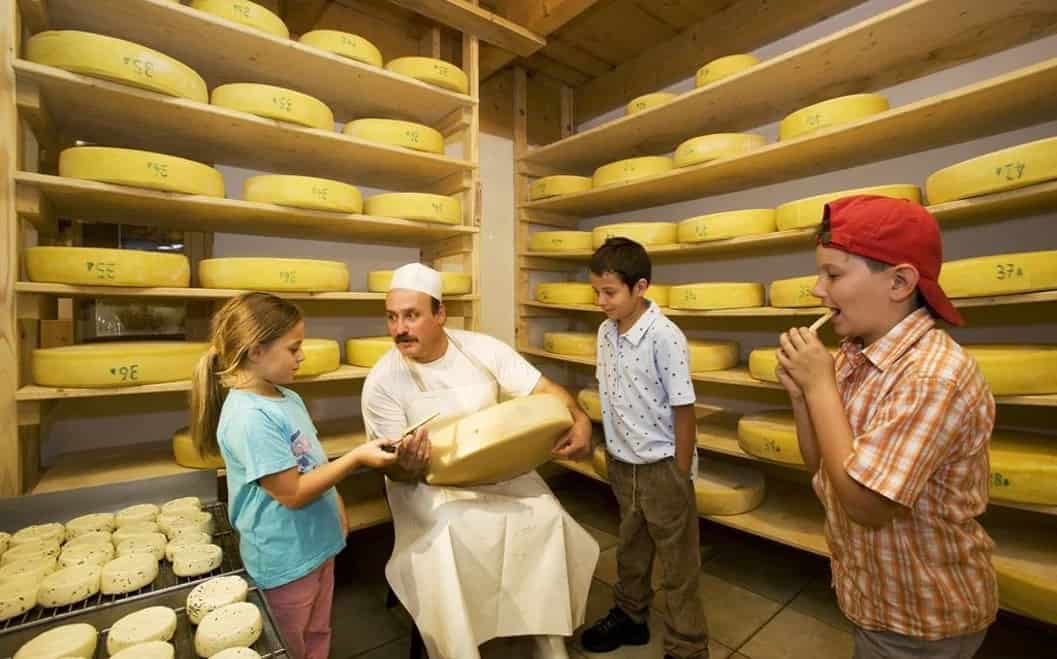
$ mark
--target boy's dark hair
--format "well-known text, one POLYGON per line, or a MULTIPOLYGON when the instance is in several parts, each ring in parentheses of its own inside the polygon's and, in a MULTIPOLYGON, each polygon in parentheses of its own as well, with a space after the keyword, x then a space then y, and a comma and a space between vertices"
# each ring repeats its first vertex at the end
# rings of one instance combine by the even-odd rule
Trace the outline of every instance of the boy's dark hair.
POLYGON ((431 310, 433 315, 436 316, 439 312, 441 305, 441 301, 431 297, 431 310))
POLYGON ((602 246, 597 249, 591 258, 589 266, 591 273, 600 276, 612 271, 631 290, 640 279, 645 279, 649 284, 652 274, 652 265, 649 257, 642 245, 632 240, 622 237, 611 237, 606 240, 602 246))

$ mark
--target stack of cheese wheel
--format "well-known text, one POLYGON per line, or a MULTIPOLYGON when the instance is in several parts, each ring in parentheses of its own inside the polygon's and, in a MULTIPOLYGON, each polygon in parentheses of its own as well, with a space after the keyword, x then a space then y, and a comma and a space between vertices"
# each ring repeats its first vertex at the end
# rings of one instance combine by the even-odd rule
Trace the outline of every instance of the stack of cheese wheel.
POLYGON ((766 492, 764 474, 756 469, 743 463, 711 457, 707 460, 702 460, 697 474, 693 480, 697 511, 703 515, 736 515, 751 511, 761 504, 766 492))
POLYGON ((629 183, 644 178, 660 174, 671 170, 674 166, 673 158, 666 156, 644 156, 616 161, 602 166, 595 170, 592 179, 592 187, 598 187, 629 183))
POLYGON ((769 298, 771 306, 783 308, 799 308, 821 306, 823 301, 812 293, 817 281, 817 274, 801 277, 773 281, 769 288, 769 298))
POLYGON ((690 362, 690 371, 694 373, 731 369, 737 365, 739 357, 739 346, 737 342, 731 341, 712 341, 688 340, 688 347, 690 362))
POLYGON ((701 87, 741 72, 754 66, 760 62, 755 56, 747 54, 736 54, 723 57, 710 61, 698 70, 695 77, 695 87, 701 87))
POLYGON ((976 361, 995 396, 1041 395, 1057 393, 1057 345, 994 345, 967 345, 963 346, 976 361))
MULTIPOLYGON (((472 289, 472 278, 469 274, 457 272, 441 272, 442 286, 442 295, 461 295, 470 293, 472 289)), ((385 293, 389 291, 393 273, 390 269, 383 271, 372 271, 368 273, 368 283, 368 292, 385 293)))
POLYGON ((223 175, 215 168, 187 159, 141 150, 105 147, 81 146, 65 149, 59 155, 59 176, 162 191, 217 197, 223 197, 225 193, 223 175))
POLYGON ((654 247, 674 244, 676 240, 676 224, 668 222, 633 222, 626 223, 603 225, 592 229, 592 244, 594 248, 601 247, 609 238, 622 237, 630 239, 645 247, 654 247))
POLYGON ((14 655, 14 659, 29 659, 52 658, 57 659, 77 657, 95 657, 98 638, 98 630, 93 626, 86 623, 72 623, 54 627, 37 635, 20 647, 14 655))
POLYGON ((536 300, 543 303, 570 305, 574 304, 585 305, 594 305, 596 296, 591 284, 580 282, 549 282, 539 284, 536 289, 536 300))
POLYGON ((237 289, 267 291, 302 292, 336 292, 347 291, 349 287, 349 274, 347 265, 343 262, 305 259, 250 257, 229 257, 202 260, 199 264, 199 279, 203 288, 218 289, 237 289))
POLYGON ((677 238, 679 243, 695 243, 776 232, 775 210, 771 209, 750 209, 748 210, 730 211, 694 217, 680 222, 677 227, 677 238))
POLYGON ((33 350, 31 364, 34 383, 43 386, 80 388, 91 387, 117 387, 163 383, 190 379, 198 360, 208 348, 208 344, 176 341, 144 341, 140 342, 120 342, 66 346, 33 350))
POLYGON ((661 307, 668 307, 670 303, 670 298, 671 286, 651 283, 645 292, 644 297, 652 301, 661 307))
POLYGON ((365 140, 434 154, 443 154, 445 147, 444 137, 440 132, 428 126, 416 122, 376 118, 366 118, 350 121, 344 126, 343 133, 365 140))
POLYGON ((136 250, 78 247, 44 246, 25 249, 25 262, 28 276, 31 281, 91 286, 164 287, 187 288, 190 284, 190 265, 187 257, 181 254, 168 254, 136 250))
POLYGON ((544 350, 556 354, 585 357, 594 357, 596 353, 596 334, 590 333, 566 332, 544 332, 544 350))
POLYGON ((321 101, 309 95, 293 90, 277 86, 254 83, 230 83, 214 88, 209 99, 213 105, 266 118, 290 123, 305 127, 333 132, 335 125, 333 113, 329 107, 321 101))
POLYGON ((462 220, 462 209, 460 200, 456 197, 425 193, 383 193, 368 198, 365 203, 365 211, 368 215, 446 224, 459 224, 462 220))
POLYGON ((633 99, 626 105, 625 112, 625 116, 629 116, 652 108, 661 106, 671 102, 678 96, 668 92, 654 92, 637 97, 633 99))
POLYGON ((814 196, 785 203, 775 209, 776 228, 781 231, 814 227, 822 222, 824 208, 827 203, 844 197, 860 195, 876 195, 904 199, 921 204, 921 191, 916 185, 906 184, 892 184, 894 185, 876 186, 846 190, 814 196))
POLYGON ((229 0, 191 0, 190 6, 195 9, 212 14, 233 22, 285 39, 289 38, 289 30, 281 18, 264 7, 248 0, 240 0, 236 3, 229 0))
POLYGON ((298 39, 300 43, 333 53, 354 60, 379 67, 383 65, 382 55, 378 48, 372 43, 358 35, 335 30, 320 29, 307 32, 298 39))
POLYGON ((1057 250, 1050 250, 978 257, 944 263, 941 270, 939 282, 945 293, 952 298, 966 298, 984 296, 1016 294, 1057 289, 1057 250))
POLYGON ((389 350, 394 348, 394 340, 388 336, 379 337, 369 337, 351 338, 346 341, 346 360, 349 364, 366 368, 373 367, 389 350))
POLYGON ((360 191, 354 186, 338 181, 313 177, 281 175, 258 175, 245 180, 243 190, 243 198, 248 201, 300 208, 347 213, 360 213, 363 209, 363 200, 360 191))
POLYGON ((222 455, 204 455, 194 446, 189 428, 183 428, 175 432, 172 437, 172 448, 176 463, 184 467, 196 469, 220 469, 225 467, 222 455))
POLYGON ((925 187, 929 203, 934 204, 1015 189, 1051 180, 1057 179, 1057 137, 1039 140, 997 151, 964 161, 935 172, 927 178, 925 187))
POLYGON ((141 45, 120 39, 87 32, 66 30, 40 32, 29 39, 25 46, 25 58, 30 61, 93 77, 105 79, 170 96, 188 99, 204 103, 208 102, 208 90, 205 82, 194 70, 173 58, 141 45))
POLYGON ((337 370, 340 366, 340 348, 337 340, 325 339, 306 339, 300 344, 305 358, 300 365, 297 372, 297 377, 306 377, 315 376, 337 370))
POLYGON ((839 97, 808 106, 790 114, 779 123, 779 140, 788 140, 825 129, 856 121, 889 110, 889 104, 887 98, 879 94, 865 93, 839 97))
POLYGON ((590 419, 595 422, 601 423, 602 419, 602 409, 599 391, 594 389, 581 389, 577 395, 577 400, 581 408, 590 419))
POLYGON ((795 420, 790 412, 782 411, 743 416, 739 419, 737 429, 738 443, 745 452, 756 457, 776 462, 795 465, 804 465, 804 461, 800 450, 796 432, 795 420))
POLYGON ((469 85, 468 77, 462 69, 446 61, 433 58, 412 56, 394 59, 387 63, 385 69, 403 75, 452 91, 463 94, 468 93, 469 85))
POLYGON ((669 306, 674 309, 701 310, 710 310, 758 307, 765 305, 763 284, 747 282, 711 282, 671 286, 669 306))
POLYGON ((749 133, 716 133, 692 138, 680 144, 677 148, 674 155, 674 166, 679 168, 743 154, 766 145, 766 138, 760 135, 749 133))
POLYGON ((531 234, 529 246, 530 251, 551 252, 587 251, 593 249, 592 233, 587 231, 542 231, 531 234))
POLYGON ((1049 506, 1057 505, 1057 442, 1054 437, 1018 431, 1000 431, 993 432, 989 449, 991 477, 990 493, 992 498, 1011 502, 1049 506))
POLYGON ((530 186, 530 199, 535 200, 586 191, 592 189, 592 179, 588 177, 571 175, 553 175, 536 179, 530 186))

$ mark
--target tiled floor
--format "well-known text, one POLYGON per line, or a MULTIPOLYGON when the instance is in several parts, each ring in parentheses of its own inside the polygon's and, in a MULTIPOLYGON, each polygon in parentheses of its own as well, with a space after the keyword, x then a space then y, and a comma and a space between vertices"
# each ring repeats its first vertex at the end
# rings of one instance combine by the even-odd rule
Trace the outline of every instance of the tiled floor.
MULTIPOLYGON (((712 639, 711 659, 850 659, 852 648, 851 626, 838 609, 829 584, 827 560, 705 521, 702 525, 702 590, 712 639)), ((337 659, 408 659, 410 619, 399 607, 388 611, 383 605, 387 589, 383 569, 392 547, 392 528, 388 525, 353 534, 349 541, 350 549, 340 556, 334 606, 334 638, 331 656, 337 659)), ((567 510, 594 535, 602 551, 588 603, 588 622, 603 616, 613 604, 613 585, 616 575, 615 549, 618 518, 614 502, 606 487, 575 474, 565 474, 551 483, 567 510)), ((1040 659, 1057 657, 1057 629, 1004 613, 992 628, 977 659, 1040 659)), ((652 636, 650 646, 623 649, 603 655, 582 652, 577 638, 570 641, 570 659, 662 659, 664 593, 658 593, 650 621, 652 636)), ((521 655, 500 642, 487 645, 485 659, 521 659, 521 655)))

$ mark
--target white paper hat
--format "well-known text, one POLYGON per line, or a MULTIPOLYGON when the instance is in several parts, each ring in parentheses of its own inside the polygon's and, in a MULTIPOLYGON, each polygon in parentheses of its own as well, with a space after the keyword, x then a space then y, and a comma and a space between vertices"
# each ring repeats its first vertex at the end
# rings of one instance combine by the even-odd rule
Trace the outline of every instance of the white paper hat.
POLYGON ((442 301, 442 276, 436 271, 419 263, 410 263, 399 268, 394 271, 389 290, 398 289, 407 289, 421 292, 431 296, 438 301, 442 301))

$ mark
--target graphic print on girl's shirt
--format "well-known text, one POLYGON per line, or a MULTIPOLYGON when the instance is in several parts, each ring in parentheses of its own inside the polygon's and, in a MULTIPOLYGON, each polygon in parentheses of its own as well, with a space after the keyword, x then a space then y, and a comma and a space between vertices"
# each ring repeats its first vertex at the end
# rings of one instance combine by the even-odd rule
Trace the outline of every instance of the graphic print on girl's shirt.
POLYGON ((308 439, 302 434, 300 430, 295 430, 291 438, 291 450, 296 459, 298 471, 301 475, 312 470, 316 466, 309 455, 310 447, 308 439))

